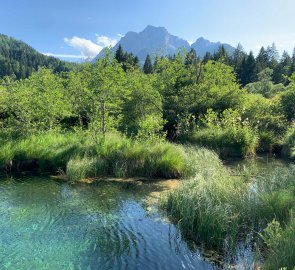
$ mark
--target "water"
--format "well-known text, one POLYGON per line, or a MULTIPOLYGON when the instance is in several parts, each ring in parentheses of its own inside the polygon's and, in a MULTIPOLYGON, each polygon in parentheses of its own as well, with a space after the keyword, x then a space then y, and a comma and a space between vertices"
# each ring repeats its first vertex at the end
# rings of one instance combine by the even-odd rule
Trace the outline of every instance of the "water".
MULTIPOLYGON (((102 182, 94 184, 70 184, 54 180, 49 177, 38 177, 28 176, 9 178, 0 175, 0 269, 105 269, 217 269, 221 267, 213 261, 208 260, 208 256, 216 259, 214 252, 206 251, 192 243, 184 240, 178 230, 165 217, 157 208, 154 202, 160 193, 168 188, 172 182, 150 182, 130 186, 125 183, 107 182, 102 182)), ((248 248, 242 250, 237 255, 234 269, 245 269, 253 264, 254 253, 248 248)))
POLYGON ((198 250, 191 249, 181 237, 176 228, 160 216, 155 206, 148 204, 146 200, 155 192, 164 189, 160 184, 144 184, 131 189, 120 183, 101 183, 94 185, 81 184, 77 185, 72 185, 55 181, 47 177, 24 177, 20 178, 0 179, 0 269, 183 269, 213 269, 212 264, 204 259, 198 250))

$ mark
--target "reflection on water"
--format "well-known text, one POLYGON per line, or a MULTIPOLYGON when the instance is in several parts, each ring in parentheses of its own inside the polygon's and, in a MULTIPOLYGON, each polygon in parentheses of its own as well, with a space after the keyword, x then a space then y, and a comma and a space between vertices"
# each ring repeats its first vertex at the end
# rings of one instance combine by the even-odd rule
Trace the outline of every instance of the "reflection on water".
POLYGON ((6 179, 2 177, 0 184, 0 269, 182 269, 213 269, 212 264, 203 259, 199 251, 191 251, 173 225, 170 224, 159 215, 155 207, 146 207, 145 199, 150 195, 161 190, 161 185, 148 183, 131 189, 125 189, 121 183, 102 183, 90 185, 72 185, 57 182, 45 177, 27 177, 15 179, 6 179))

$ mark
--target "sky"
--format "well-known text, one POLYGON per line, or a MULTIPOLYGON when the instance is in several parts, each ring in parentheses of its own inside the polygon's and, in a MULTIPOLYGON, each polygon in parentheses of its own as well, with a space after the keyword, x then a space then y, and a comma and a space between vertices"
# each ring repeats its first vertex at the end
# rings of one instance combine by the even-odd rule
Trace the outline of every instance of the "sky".
POLYGON ((271 45, 274 41, 280 53, 285 49, 291 54, 295 45, 295 0, 184 0, 178 1, 172 0, 58 0, 0 0, 0 33, 8 35, 25 42, 42 53, 68 59, 79 59, 96 56, 104 46, 112 46, 124 35, 129 31, 141 32, 147 25, 164 26, 171 34, 176 35, 191 42, 202 36, 211 41, 220 41, 235 46, 240 42, 248 53, 251 49, 256 54, 260 47, 271 45))

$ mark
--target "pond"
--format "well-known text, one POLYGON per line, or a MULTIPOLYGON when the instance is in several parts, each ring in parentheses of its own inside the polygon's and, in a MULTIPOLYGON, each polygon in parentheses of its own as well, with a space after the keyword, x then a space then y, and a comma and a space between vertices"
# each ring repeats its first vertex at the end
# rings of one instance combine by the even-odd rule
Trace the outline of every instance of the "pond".
MULTIPOLYGON (((0 183, 0 269, 220 269, 221 265, 215 261, 215 255, 210 256, 211 251, 206 251, 192 243, 184 240, 174 225, 169 222, 164 213, 158 210, 155 202, 161 192, 170 188, 175 185, 174 181, 140 182, 133 184, 113 182, 99 182, 91 184, 70 184, 52 179, 46 176, 30 176, 12 177, 2 176, 0 183)), ((255 254, 249 249, 243 249, 231 263, 238 269, 251 268, 253 258, 255 254)))

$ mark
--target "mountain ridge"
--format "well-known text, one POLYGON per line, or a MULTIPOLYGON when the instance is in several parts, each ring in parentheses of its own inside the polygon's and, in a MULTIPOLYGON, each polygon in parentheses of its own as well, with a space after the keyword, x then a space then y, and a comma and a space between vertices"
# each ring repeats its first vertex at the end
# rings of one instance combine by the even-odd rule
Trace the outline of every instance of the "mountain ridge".
MULTIPOLYGON (((203 57, 208 52, 212 54, 218 51, 219 47, 222 45, 224 46, 226 51, 231 54, 235 48, 229 44, 225 43, 217 42, 212 42, 202 37, 198 38, 195 42, 190 45, 188 41, 177 36, 170 34, 165 27, 148 25, 145 29, 137 33, 133 31, 128 31, 125 36, 120 39, 115 46, 114 45, 111 49, 114 53, 118 48, 120 44, 124 50, 129 53, 132 53, 139 58, 140 62, 143 63, 147 55, 148 54, 152 56, 163 56, 172 55, 179 50, 183 49, 190 50, 191 48, 195 49, 198 56, 203 57)), ((93 63, 94 62, 105 55, 105 48, 93 59, 93 63)))

